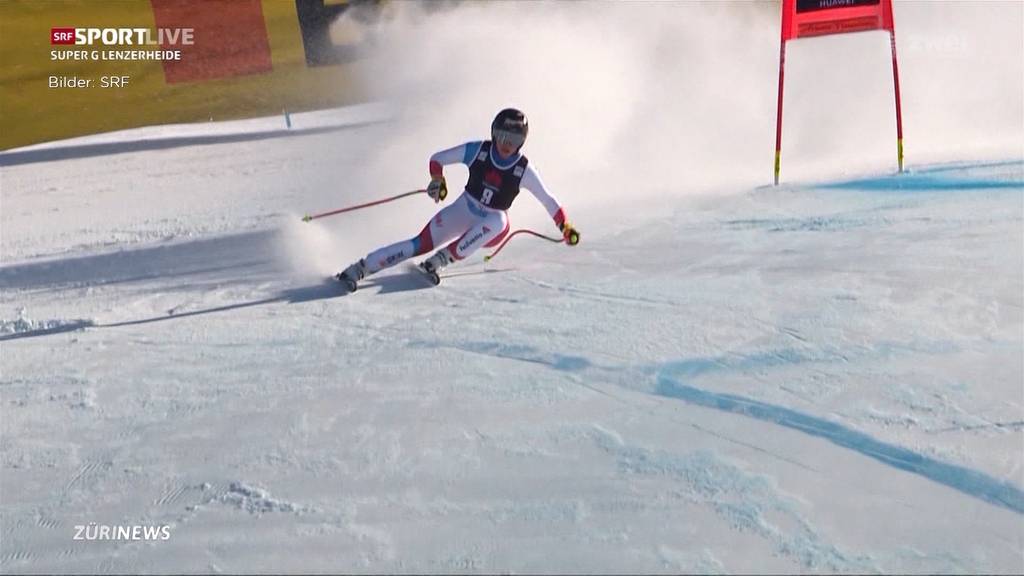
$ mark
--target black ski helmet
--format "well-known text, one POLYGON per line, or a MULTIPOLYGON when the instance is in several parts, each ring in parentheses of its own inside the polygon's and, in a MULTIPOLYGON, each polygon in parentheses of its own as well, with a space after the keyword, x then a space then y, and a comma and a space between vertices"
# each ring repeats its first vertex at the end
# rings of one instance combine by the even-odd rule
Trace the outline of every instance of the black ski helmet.
POLYGON ((494 143, 506 142, 512 145, 515 149, 518 152, 525 142, 528 132, 528 122, 527 118, 523 112, 514 108, 507 108, 500 111, 493 120, 491 127, 491 138, 494 143))

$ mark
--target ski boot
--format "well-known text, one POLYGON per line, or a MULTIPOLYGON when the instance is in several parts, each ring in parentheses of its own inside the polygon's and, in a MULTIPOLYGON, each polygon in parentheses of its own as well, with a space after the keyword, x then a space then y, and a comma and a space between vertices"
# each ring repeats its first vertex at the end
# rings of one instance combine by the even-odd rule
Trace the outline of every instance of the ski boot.
POLYGON ((427 275, 434 285, 438 285, 440 281, 439 273, 441 269, 448 265, 451 261, 448 250, 443 248, 429 258, 420 263, 419 267, 422 272, 427 275))
POLYGON ((335 275, 335 279, 345 285, 349 292, 355 292, 357 288, 357 282, 364 278, 366 270, 365 259, 360 259, 358 262, 354 263, 341 272, 335 275))

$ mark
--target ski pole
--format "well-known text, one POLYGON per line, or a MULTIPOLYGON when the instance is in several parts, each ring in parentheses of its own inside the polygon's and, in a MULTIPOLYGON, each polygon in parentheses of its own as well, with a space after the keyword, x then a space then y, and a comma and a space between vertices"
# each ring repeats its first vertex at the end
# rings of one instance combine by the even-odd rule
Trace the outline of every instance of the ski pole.
POLYGON ((394 196, 362 204, 352 206, 312 215, 306 215, 301 219, 306 222, 328 216, 347 212, 369 207, 397 200, 405 197, 427 192, 424 188, 404 193, 394 196))
POLYGON ((548 241, 554 243, 564 243, 566 239, 550 237, 528 229, 519 229, 509 234, 500 245, 496 248, 494 252, 484 257, 485 262, 489 261, 495 257, 514 236, 523 233, 531 235, 548 241))

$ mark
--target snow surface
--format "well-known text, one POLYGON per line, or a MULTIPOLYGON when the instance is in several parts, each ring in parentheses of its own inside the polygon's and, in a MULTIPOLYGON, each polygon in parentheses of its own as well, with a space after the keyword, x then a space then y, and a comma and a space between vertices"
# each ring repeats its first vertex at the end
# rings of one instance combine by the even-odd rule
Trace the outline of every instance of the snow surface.
MULTIPOLYGON (((457 141, 456 132, 430 136, 369 107, 341 113, 340 123, 298 114, 293 132, 280 132, 281 118, 213 125, 104 135, 1 154, 0 241, 0 457, 0 568, 5 572, 813 572, 1020 573, 1024 568, 1024 157, 1013 126, 1010 153, 964 162, 913 163, 904 175, 874 169, 775 187, 738 184, 722 171, 718 189, 672 193, 673 183, 634 173, 636 196, 600 189, 590 199, 549 159, 541 169, 583 234, 576 249, 519 236, 490 264, 477 257, 452 269, 439 289, 396 268, 369 279, 357 293, 346 296, 323 278, 379 244, 416 234, 436 207, 423 197, 304 225, 299 216, 421 187, 428 153, 457 141), (171 526, 168 541, 74 541, 76 525, 171 526)), ((541 208, 526 196, 511 212, 514 225, 553 231, 541 208)), ((537 158, 556 148, 535 122, 537 158)), ((602 155, 591 148, 548 155, 571 167, 572 154, 602 155)))

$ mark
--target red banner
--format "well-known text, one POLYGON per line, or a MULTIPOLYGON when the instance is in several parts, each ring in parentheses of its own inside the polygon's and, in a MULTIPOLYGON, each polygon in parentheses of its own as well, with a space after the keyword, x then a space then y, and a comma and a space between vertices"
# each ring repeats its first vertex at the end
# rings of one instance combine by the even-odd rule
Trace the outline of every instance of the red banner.
POLYGON ((893 30, 892 0, 783 0, 782 17, 782 41, 805 37, 873 30, 893 30))
POLYGON ((192 82, 268 72, 272 70, 271 54, 267 30, 260 0, 206 0, 199 2, 192 0, 150 0, 157 28, 193 28, 195 36, 192 45, 163 47, 182 50, 181 61, 162 61, 167 83, 192 82))

